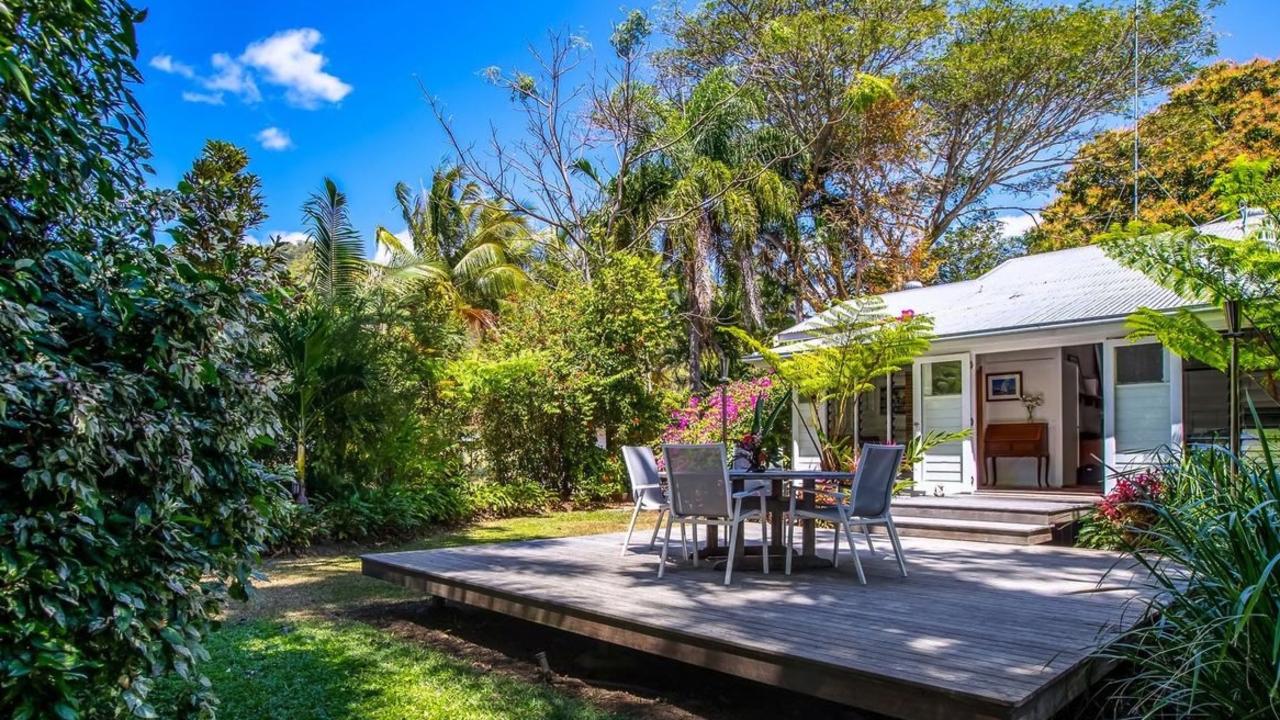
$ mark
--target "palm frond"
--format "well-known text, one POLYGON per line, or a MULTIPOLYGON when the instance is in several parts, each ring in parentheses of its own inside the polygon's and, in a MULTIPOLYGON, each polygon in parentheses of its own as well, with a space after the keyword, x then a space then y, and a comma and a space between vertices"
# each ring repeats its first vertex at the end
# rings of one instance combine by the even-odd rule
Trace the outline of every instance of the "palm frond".
POLYGON ((319 296, 331 301, 348 298, 357 292, 368 272, 362 240, 350 221, 346 196, 337 187, 332 179, 326 178, 321 192, 313 194, 304 205, 303 210, 307 225, 308 247, 311 257, 311 288, 319 296))

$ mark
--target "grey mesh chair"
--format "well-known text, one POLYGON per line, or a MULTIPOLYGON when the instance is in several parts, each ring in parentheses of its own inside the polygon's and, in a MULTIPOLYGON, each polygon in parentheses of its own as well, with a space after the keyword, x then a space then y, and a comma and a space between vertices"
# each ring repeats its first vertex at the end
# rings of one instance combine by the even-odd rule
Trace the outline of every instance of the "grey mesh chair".
MULTIPOLYGON (((622 450, 635 503, 627 533, 620 555, 626 555, 639 514, 642 510, 657 511, 658 516, 648 547, 651 551, 656 543, 657 535, 662 526, 663 515, 669 512, 670 506, 660 484, 660 476, 652 450, 648 447, 624 446, 622 450)), ((683 525, 682 527, 682 546, 687 554, 683 525)))
POLYGON ((865 444, 862 449, 851 493, 833 492, 818 489, 810 490, 793 486, 787 514, 788 526, 788 549, 785 572, 790 575, 795 522, 806 519, 823 520, 836 525, 832 562, 838 566, 838 548, 842 532, 848 543, 860 583, 866 584, 866 580, 853 538, 851 527, 860 525, 870 549, 874 551, 868 526, 884 525, 892 545, 902 577, 906 577, 907 573, 899 539, 890 512, 893 485, 899 474, 905 449, 902 445, 865 444), (831 497, 835 500, 834 504, 807 510, 796 506, 797 497, 806 494, 831 497))
MULTIPOLYGON (((684 524, 692 525, 694 551, 693 564, 698 565, 697 525, 722 526, 729 528, 729 553, 724 580, 725 586, 731 583, 740 526, 746 520, 759 516, 764 544, 768 546, 768 529, 766 505, 767 487, 755 487, 735 493, 728 474, 724 446, 719 444, 704 445, 662 445, 669 483, 670 511, 668 516, 658 573, 660 579, 665 571, 672 524, 678 522, 683 530, 684 524), (744 509, 744 500, 759 499, 759 508, 744 509)), ((764 574, 769 572, 767 549, 762 555, 764 574)))

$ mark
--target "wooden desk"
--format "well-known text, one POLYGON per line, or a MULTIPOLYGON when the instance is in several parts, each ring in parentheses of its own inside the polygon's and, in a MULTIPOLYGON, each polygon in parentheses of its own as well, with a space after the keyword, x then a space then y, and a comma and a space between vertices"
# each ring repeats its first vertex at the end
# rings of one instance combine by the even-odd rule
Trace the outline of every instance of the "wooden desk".
POLYGON ((1042 477, 1045 488, 1049 486, 1049 441, 1048 424, 1043 422, 1030 422, 1026 423, 1000 423, 987 425, 983 439, 983 454, 984 468, 989 460, 990 466, 990 475, 989 484, 994 486, 998 483, 997 464, 998 458, 1015 458, 1034 457, 1037 461, 1036 479, 1037 487, 1041 487, 1042 477))

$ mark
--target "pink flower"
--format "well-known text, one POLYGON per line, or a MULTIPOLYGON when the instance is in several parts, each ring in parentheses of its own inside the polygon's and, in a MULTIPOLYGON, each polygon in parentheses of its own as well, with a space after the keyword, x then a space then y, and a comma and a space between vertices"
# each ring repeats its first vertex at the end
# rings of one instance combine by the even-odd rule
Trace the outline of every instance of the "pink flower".
POLYGON ((914 318, 915 314, 914 310, 910 309, 904 309, 901 313, 899 319, 902 322, 907 322, 914 318))

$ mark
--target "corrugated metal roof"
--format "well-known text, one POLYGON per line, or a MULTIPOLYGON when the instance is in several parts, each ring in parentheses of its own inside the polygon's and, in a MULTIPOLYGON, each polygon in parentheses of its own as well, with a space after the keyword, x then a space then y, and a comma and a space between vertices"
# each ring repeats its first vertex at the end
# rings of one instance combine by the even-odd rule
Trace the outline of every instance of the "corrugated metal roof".
MULTIPOLYGON (((881 295, 887 316, 896 316, 907 310, 932 317, 937 338, 1019 331, 1049 326, 1101 322, 1123 318, 1141 307, 1165 310, 1202 305, 1201 301, 1180 296, 1108 257, 1097 245, 1019 257, 1007 261, 975 280, 904 290, 881 295)), ((1240 218, 1218 220, 1199 227, 1200 232, 1229 239, 1242 239, 1247 231, 1240 218)), ((803 340, 812 329, 829 320, 829 313, 821 313, 784 331, 777 338, 782 341, 803 340)), ((1262 229, 1265 216, 1259 209, 1247 212, 1248 233, 1262 229)))

